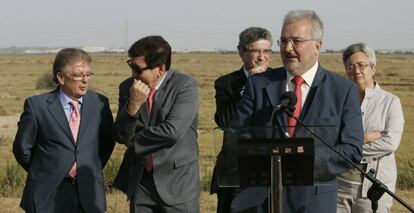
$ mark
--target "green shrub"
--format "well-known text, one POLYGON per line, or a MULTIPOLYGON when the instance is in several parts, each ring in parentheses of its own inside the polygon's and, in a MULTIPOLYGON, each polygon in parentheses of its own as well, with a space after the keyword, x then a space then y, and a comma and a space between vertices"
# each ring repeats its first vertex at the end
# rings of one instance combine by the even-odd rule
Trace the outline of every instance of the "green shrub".
POLYGON ((112 157, 108 162, 105 167, 103 173, 104 171, 105 189, 108 192, 112 192, 112 184, 117 174, 120 167, 121 161, 122 160, 118 157, 112 157))
POLYGON ((56 88, 56 84, 53 80, 53 75, 51 71, 50 72, 46 72, 41 75, 37 80, 36 85, 36 89, 52 89, 56 88))
POLYGON ((26 177, 26 173, 22 167, 21 167, 16 163, 11 163, 7 162, 7 164, 5 168, 3 168, 2 176, 0 178, 0 195, 4 197, 7 197, 20 196, 22 192, 25 182, 26 177))
POLYGON ((205 166, 204 169, 203 175, 201 179, 201 183, 200 186, 201 184, 200 188, 201 186, 201 191, 208 192, 210 191, 211 179, 212 175, 212 171, 211 167, 209 170, 207 166, 205 166))
POLYGON ((414 188, 414 167, 413 163, 409 162, 407 162, 407 163, 400 166, 398 166, 398 173, 397 184, 397 188, 402 189, 407 189, 414 188))

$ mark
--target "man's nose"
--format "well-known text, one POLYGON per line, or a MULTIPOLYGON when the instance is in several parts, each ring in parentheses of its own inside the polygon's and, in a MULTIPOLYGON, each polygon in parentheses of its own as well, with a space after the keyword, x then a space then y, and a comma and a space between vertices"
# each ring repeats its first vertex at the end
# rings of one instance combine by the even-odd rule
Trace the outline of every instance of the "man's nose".
POLYGON ((293 46, 293 42, 289 40, 286 44, 287 45, 281 45, 280 47, 280 51, 290 52, 294 50, 293 46))

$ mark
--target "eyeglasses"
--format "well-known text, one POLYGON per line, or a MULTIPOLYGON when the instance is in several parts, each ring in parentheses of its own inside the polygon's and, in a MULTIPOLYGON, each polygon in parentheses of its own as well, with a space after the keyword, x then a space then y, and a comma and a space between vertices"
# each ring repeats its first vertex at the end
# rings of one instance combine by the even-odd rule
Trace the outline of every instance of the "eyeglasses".
POLYGON ((85 74, 81 73, 74 73, 76 74, 70 73, 65 73, 71 76, 72 78, 73 76, 73 80, 76 81, 80 81, 84 79, 84 78, 88 80, 92 79, 94 75, 94 73, 93 72, 89 72, 85 74))
POLYGON ((128 64, 131 70, 138 74, 139 74, 145 71, 146 70, 152 69, 154 68, 149 66, 142 68, 141 68, 137 65, 133 63, 132 64, 132 59, 128 59, 130 60, 127 60, 127 64, 128 64))
POLYGON ((357 68, 362 71, 366 69, 368 66, 372 66, 369 64, 365 64, 367 63, 358 62, 360 63, 357 63, 346 66, 346 71, 351 72, 355 71, 357 68))
POLYGON ((247 49, 248 52, 255 55, 261 55, 259 54, 270 55, 273 51, 270 49, 247 49))
POLYGON ((294 46, 298 46, 305 42, 310 41, 317 41, 314 39, 302 39, 296 38, 290 39, 282 38, 278 40, 277 39, 277 44, 280 46, 285 46, 289 43, 293 44, 291 45, 294 46))

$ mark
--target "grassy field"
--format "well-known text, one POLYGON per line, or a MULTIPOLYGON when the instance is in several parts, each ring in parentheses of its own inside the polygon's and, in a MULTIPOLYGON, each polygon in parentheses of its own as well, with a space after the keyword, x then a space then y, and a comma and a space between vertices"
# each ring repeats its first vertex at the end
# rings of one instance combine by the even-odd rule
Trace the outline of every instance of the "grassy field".
MULTIPOLYGON (((10 180, 6 175, 20 175, 19 170, 11 152, 11 146, 16 130, 16 123, 22 110, 23 102, 25 98, 51 90, 38 87, 48 81, 47 77, 51 72, 51 65, 54 55, 0 55, 0 100, 0 206, 2 206, 2 212, 20 212, 18 205, 21 191, 11 187, 17 180, 10 180)), ((172 67, 193 76, 199 81, 200 89, 199 134, 200 156, 200 169, 202 180, 201 212, 214 212, 216 199, 214 195, 209 195, 207 191, 215 156, 212 130, 215 126, 213 117, 215 109, 213 84, 215 79, 221 75, 240 68, 241 63, 237 54, 198 53, 194 54, 173 54, 172 67)), ((413 130, 414 120, 414 104, 412 92, 414 88, 414 77, 411 73, 414 69, 414 55, 378 55, 378 73, 376 78, 384 89, 392 92, 400 97, 402 101, 406 123, 401 144, 396 154, 399 173, 398 185, 399 189, 397 194, 403 196, 405 200, 414 205, 414 163, 414 156, 412 152, 414 145, 412 141, 414 134, 413 130)), ((96 75, 91 85, 92 89, 109 97, 112 111, 117 112, 118 85, 121 81, 130 76, 129 68, 125 62, 127 59, 126 54, 98 54, 93 56, 92 68, 96 75)), ((114 190, 108 193, 108 212, 127 212, 128 207, 125 196, 114 190)), ((320 61, 324 67, 344 75, 340 54, 322 54, 320 61)), ((111 180, 111 176, 115 171, 123 152, 124 148, 117 145, 116 150, 111 158, 112 166, 106 170, 112 170, 108 174, 107 181, 111 180)), ((279 54, 273 54, 271 66, 276 67, 281 65, 279 54)), ((405 212, 401 206, 394 202, 393 212, 405 212)))

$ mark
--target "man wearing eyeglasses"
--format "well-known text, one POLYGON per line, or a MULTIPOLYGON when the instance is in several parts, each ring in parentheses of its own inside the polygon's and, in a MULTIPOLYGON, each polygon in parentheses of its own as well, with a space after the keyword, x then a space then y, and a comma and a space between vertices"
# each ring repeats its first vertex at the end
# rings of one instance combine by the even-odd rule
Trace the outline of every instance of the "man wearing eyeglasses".
MULTIPOLYGON (((258 27, 249 27, 241 32, 239 35, 239 43, 237 47, 243 65, 240 69, 220 77, 215 82, 215 89, 216 93, 215 97, 216 101, 216 105, 215 120, 218 127, 226 127, 234 115, 237 105, 241 99, 246 81, 249 76, 271 70, 268 66, 271 54, 272 38, 271 33, 266 29, 258 27)), ((217 168, 215 168, 212 176, 211 193, 217 193, 217 197, 218 201, 217 206, 217 212, 225 213, 230 212, 230 206, 233 199, 239 192, 239 188, 219 187, 217 168)), ((218 160, 218 164, 223 163, 218 160)), ((224 155, 223 151, 220 155, 224 155)))
POLYGON ((129 48, 128 53, 130 58, 127 62, 132 71, 132 76, 120 84, 119 91, 119 105, 118 112, 114 127, 115 137, 118 142, 128 147, 114 184, 118 188, 127 194, 130 201, 130 212, 199 212, 199 203, 200 189, 197 134, 197 115, 199 107, 198 82, 192 77, 171 69, 171 48, 167 41, 160 36, 147 36, 137 41, 129 48))
MULTIPOLYGON (((296 94, 298 101, 293 114, 303 121, 305 125, 314 126, 313 130, 337 150, 355 163, 360 161, 362 157, 362 147, 363 137, 361 115, 359 104, 358 89, 354 83, 335 74, 323 68, 318 61, 322 46, 323 24, 319 17, 314 11, 304 10, 296 10, 288 13, 285 17, 279 42, 282 62, 284 66, 259 75, 255 75, 248 79, 245 90, 232 126, 267 126, 278 125, 284 132, 280 137, 298 138, 311 136, 306 130, 298 127, 294 119, 287 117, 285 113, 276 112, 275 117, 271 119, 271 113, 280 103, 279 97, 286 91, 291 91, 296 94), (322 126, 332 126, 326 129, 322 126), (272 120, 277 122, 271 123, 272 120)), ((336 212, 337 176, 343 172, 350 169, 350 165, 343 159, 318 140, 315 141, 314 178, 314 186, 285 186, 283 193, 283 212, 302 212, 329 213, 336 212)), ((252 199, 264 197, 255 195, 252 199)), ((267 193, 267 189, 263 189, 263 193, 267 193)), ((264 201, 258 200, 259 204, 264 201)))
MULTIPOLYGON (((362 160, 358 165, 361 169, 368 173, 371 169, 375 170, 374 176, 388 187, 389 190, 394 191, 397 178, 397 171, 394 153, 397 149, 400 143, 404 126, 404 119, 403 112, 400 101, 398 97, 382 89, 374 77, 377 72, 376 62, 376 58, 374 50, 363 43, 358 43, 348 46, 343 53, 343 63, 345 67, 347 77, 352 80, 358 85, 360 97, 360 106, 363 113, 364 138, 363 153, 364 155, 362 160)), ((344 213, 371 212, 372 202, 367 198, 368 190, 372 184, 367 178, 363 177, 357 169, 352 169, 339 176, 338 201, 338 212, 344 213)), ((386 193, 378 200, 376 212, 382 213, 391 212, 391 207, 394 199, 386 193)))
POLYGON ((115 144, 112 134, 113 117, 106 97, 97 93, 88 91, 88 85, 93 75, 90 68, 91 58, 84 50, 73 48, 66 48, 58 52, 53 63, 53 79, 58 85, 57 89, 50 92, 28 98, 24 104, 24 111, 21 115, 16 136, 13 145, 13 152, 17 161, 28 173, 26 182, 20 206, 27 212, 68 212, 88 212, 103 213, 106 209, 103 175, 102 171, 112 152, 115 144))

